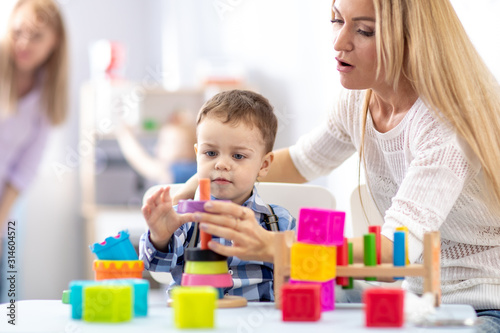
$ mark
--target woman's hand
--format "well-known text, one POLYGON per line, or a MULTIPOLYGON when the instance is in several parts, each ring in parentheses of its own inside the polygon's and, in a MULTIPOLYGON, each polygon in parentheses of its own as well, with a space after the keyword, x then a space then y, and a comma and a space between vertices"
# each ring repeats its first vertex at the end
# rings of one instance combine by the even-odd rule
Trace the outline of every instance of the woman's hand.
POLYGON ((208 242, 209 248, 215 252, 227 256, 235 256, 243 260, 252 260, 274 263, 273 242, 275 233, 265 230, 256 220, 254 212, 250 209, 233 203, 213 201, 209 201, 204 206, 205 210, 211 213, 194 213, 195 221, 200 222, 200 229, 212 235, 231 240, 234 246, 225 246, 213 241, 208 242))

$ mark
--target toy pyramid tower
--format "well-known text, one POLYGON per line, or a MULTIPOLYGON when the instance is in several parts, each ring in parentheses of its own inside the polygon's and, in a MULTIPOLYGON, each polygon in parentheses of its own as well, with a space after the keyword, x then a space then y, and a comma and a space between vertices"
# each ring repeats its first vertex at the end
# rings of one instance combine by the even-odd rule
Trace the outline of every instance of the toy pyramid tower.
MULTIPOLYGON (((233 286, 232 276, 228 273, 227 257, 216 253, 208 248, 208 243, 211 239, 211 235, 199 230, 200 234, 200 248, 189 248, 185 250, 185 264, 184 271, 181 282, 181 286, 210 286, 217 289, 219 298, 217 303, 217 307, 222 308, 229 308, 246 306, 247 302, 245 298, 240 296, 224 296, 224 289, 233 286)), ((200 179, 200 201, 186 200, 180 200, 178 207, 178 213, 204 212, 203 204, 210 199, 210 179, 200 179)))

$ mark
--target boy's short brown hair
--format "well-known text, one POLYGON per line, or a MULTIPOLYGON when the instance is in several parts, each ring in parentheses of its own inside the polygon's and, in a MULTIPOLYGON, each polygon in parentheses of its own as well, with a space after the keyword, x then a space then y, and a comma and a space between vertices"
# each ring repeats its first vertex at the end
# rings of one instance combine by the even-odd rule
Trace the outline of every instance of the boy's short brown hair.
POLYGON ((278 121, 268 100, 260 94, 246 90, 232 90, 219 93, 206 102, 202 107, 197 118, 197 126, 207 117, 212 116, 221 119, 224 124, 238 125, 241 122, 251 128, 255 126, 260 130, 265 144, 265 149, 267 153, 272 151, 277 131, 278 121))

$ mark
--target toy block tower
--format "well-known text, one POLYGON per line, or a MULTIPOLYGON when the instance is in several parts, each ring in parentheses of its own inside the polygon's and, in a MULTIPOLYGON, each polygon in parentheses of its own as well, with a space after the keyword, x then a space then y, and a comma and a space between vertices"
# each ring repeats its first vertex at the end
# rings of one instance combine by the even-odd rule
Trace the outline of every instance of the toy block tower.
MULTIPOLYGON (((301 284, 305 289, 309 285, 317 285, 320 291, 320 304, 316 305, 323 311, 334 310, 334 280, 336 276, 337 257, 336 252, 336 246, 343 245, 344 241, 343 235, 345 216, 344 212, 335 211, 315 208, 302 208, 299 213, 299 217, 297 233, 297 242, 291 245, 290 285, 301 284)), ((295 293, 294 289, 286 285, 283 288, 282 310, 286 311, 287 294, 291 292, 295 293)), ((310 292, 305 294, 311 295, 314 293, 310 292)), ((304 318, 301 320, 313 320, 304 318)), ((287 317, 284 313, 284 318, 287 317)))
POLYGON ((102 243, 95 243, 90 246, 91 251, 95 254, 97 258, 94 262, 93 266, 95 273, 95 280, 126 278, 142 278, 142 273, 144 269, 144 264, 142 260, 138 260, 138 257, 129 238, 129 232, 124 230, 119 232, 115 237, 107 237, 102 243))
MULTIPOLYGON (((200 248, 189 248, 185 250, 185 262, 184 273, 181 281, 181 285, 191 287, 208 286, 216 288, 219 300, 216 305, 220 308, 240 307, 248 305, 245 297, 235 296, 224 296, 224 289, 233 286, 232 276, 228 273, 227 257, 221 255, 214 252, 208 248, 208 243, 211 239, 211 235, 206 233, 201 230, 197 230, 200 234, 200 248)), ((188 200, 181 200, 178 205, 177 209, 178 213, 204 212, 203 206, 210 198, 210 179, 200 179, 199 187, 200 187, 200 201, 188 200)), ((174 302, 173 298, 170 302, 174 302)))

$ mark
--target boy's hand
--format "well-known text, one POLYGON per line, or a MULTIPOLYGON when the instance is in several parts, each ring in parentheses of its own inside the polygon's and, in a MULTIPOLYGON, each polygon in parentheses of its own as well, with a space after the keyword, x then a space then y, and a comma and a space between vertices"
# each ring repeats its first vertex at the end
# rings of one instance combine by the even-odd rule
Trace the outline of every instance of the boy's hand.
POLYGON ((149 198, 142 208, 142 211, 150 230, 150 239, 155 248, 161 251, 165 249, 175 231, 183 224, 193 220, 191 213, 183 214, 177 214, 173 208, 170 193, 170 187, 160 189, 149 198))

